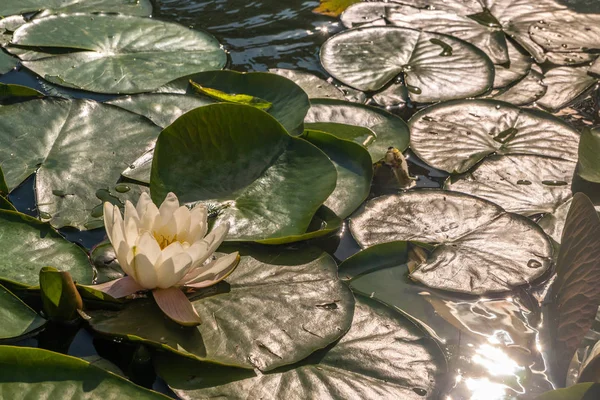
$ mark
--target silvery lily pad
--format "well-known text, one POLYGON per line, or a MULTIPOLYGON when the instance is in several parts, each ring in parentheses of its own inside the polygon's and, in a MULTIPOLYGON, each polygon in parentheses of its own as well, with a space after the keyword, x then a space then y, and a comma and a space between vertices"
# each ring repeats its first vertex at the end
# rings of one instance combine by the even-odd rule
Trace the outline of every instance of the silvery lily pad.
POLYGON ((147 18, 121 15, 79 14, 54 15, 34 20, 22 26, 14 33, 12 43, 24 47, 43 47, 64 49, 68 51, 32 61, 25 61, 24 65, 50 82, 79 89, 104 93, 135 93, 151 91, 177 78, 199 72, 222 68, 226 62, 226 55, 215 38, 206 33, 189 29, 180 25, 147 18))
POLYGON ((479 95, 489 90, 493 84, 494 68, 490 60, 482 51, 470 44, 450 36, 391 26, 350 29, 330 38, 321 48, 321 64, 331 75, 345 84, 361 91, 373 92, 394 87, 405 90, 412 101, 422 103, 441 101, 479 95))
POLYGON ((437 104, 421 111, 414 115, 409 122, 411 133, 411 148, 426 163, 436 168, 452 173, 464 173, 487 156, 494 153, 500 155, 521 154, 538 155, 572 161, 577 161, 577 144, 579 140, 578 132, 562 121, 548 113, 530 110, 524 110, 507 103, 491 100, 463 100, 437 104))
POLYGON ((596 14, 577 14, 570 20, 555 20, 538 22, 529 27, 529 34, 533 41, 549 52, 561 53, 580 52, 584 52, 600 49, 600 17, 596 14))
POLYGON ((598 83, 598 78, 589 75, 590 66, 578 67, 569 67, 565 66, 552 69, 545 74, 544 81, 547 87, 547 91, 545 95, 537 101, 537 104, 551 111, 556 111, 568 105, 584 94, 598 83))
POLYGON ((241 260, 236 270, 224 281, 189 298, 203 322, 200 326, 186 329, 166 318, 152 299, 137 299, 129 302, 122 311, 97 310, 88 312, 88 322, 95 331, 107 335, 125 338, 132 341, 143 342, 189 357, 214 363, 266 371, 298 361, 337 340, 350 328, 354 306, 354 298, 349 288, 337 278, 337 266, 332 257, 315 248, 306 248, 300 251, 235 248, 240 251, 241 260))
POLYGON ((303 89, 310 98, 328 98, 342 100, 346 100, 341 90, 332 84, 321 78, 308 72, 296 70, 282 69, 277 68, 275 69, 270 69, 269 72, 283 76, 293 81, 303 89))
POLYGON ((544 81, 544 75, 534 70, 530 70, 528 74, 519 81, 507 87, 502 89, 490 97, 496 100, 510 103, 514 105, 521 106, 528 105, 542 98, 547 93, 547 87, 544 81))
POLYGON ((411 278, 432 288, 479 295, 510 290, 533 281, 541 276, 551 265, 552 247, 544 232, 534 223, 525 217, 505 211, 498 206, 485 200, 459 193, 439 190, 419 190, 376 198, 366 203, 364 207, 350 222, 350 231, 361 247, 365 248, 378 244, 396 241, 412 241, 429 243, 434 247, 423 262, 410 274, 411 278))
POLYGON ((12 39, 12 34, 17 28, 26 23, 26 21, 21 15, 15 15, 4 18, 0 18, 0 46, 5 47, 12 39))
POLYGON ((157 372, 177 394, 183 398, 194 400, 220 397, 235 400, 254 398, 303 399, 314 398, 318 392, 318 398, 324 400, 347 399, 376 399, 433 400, 440 395, 444 361, 439 349, 421 330, 397 311, 365 296, 357 296, 357 300, 351 330, 332 346, 318 351, 298 363, 262 375, 252 371, 217 366, 190 361, 168 355, 159 355, 156 361, 157 372))
POLYGON ((514 43, 510 40, 506 41, 509 57, 509 64, 499 65, 495 65, 495 74, 493 87, 496 89, 502 88, 522 79, 530 72, 532 66, 533 60, 530 54, 523 50, 520 45, 514 43))
POLYGON ((313 129, 323 130, 332 133, 342 139, 352 140, 366 147, 369 152, 374 163, 383 158, 388 148, 392 146, 402 151, 408 147, 409 137, 409 131, 405 122, 398 117, 379 108, 349 102, 330 99, 317 99, 311 101, 311 106, 304 121, 313 129), (362 130, 359 134, 353 129, 332 131, 322 126, 315 126, 314 123, 331 123, 351 125, 368 129, 369 131, 362 130))
POLYGON ((67 13, 80 12, 92 13, 97 12, 117 13, 147 17, 152 14, 152 4, 150 0, 96 0, 92 1, 78 0, 3 0, 0 6, 0 15, 7 15, 22 14, 46 10, 53 12, 67 13))
POLYGON ((56 227, 72 226, 82 230, 102 226, 102 201, 109 201, 115 204, 123 204, 126 199, 136 199, 141 190, 135 185, 117 185, 123 166, 140 156, 153 144, 161 129, 145 118, 116 107, 87 100, 74 100, 42 99, 0 107, 0 157, 6 181, 11 191, 36 171, 36 199, 41 218, 50 222, 56 227))
POLYGON ((496 203, 507 211, 529 216, 545 213, 553 213, 572 197, 571 185, 576 165, 575 161, 528 155, 508 155, 504 156, 491 156, 463 176, 449 178, 444 188, 454 191, 470 194, 496 203))

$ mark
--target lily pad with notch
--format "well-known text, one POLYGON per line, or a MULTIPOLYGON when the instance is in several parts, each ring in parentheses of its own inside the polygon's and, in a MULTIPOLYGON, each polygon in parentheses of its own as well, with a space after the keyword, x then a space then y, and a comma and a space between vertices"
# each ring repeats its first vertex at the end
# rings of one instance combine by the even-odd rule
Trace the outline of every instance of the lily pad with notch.
POLYGON ((200 107, 185 114, 164 130, 159 136, 153 157, 150 189, 153 200, 159 204, 168 192, 174 192, 183 203, 201 202, 216 213, 216 223, 230 223, 228 240, 247 241, 271 239, 304 234, 317 209, 325 202, 336 186, 337 174, 335 167, 323 152, 305 140, 290 136, 278 121, 265 112, 250 106, 223 103, 200 107))
POLYGON ((183 328, 165 317, 152 299, 137 299, 130 302, 120 311, 95 310, 87 312, 91 328, 100 333, 154 346, 188 357, 212 363, 266 371, 296 362, 339 339, 351 326, 355 299, 349 289, 337 278, 337 266, 332 257, 311 246, 299 251, 283 250, 274 251, 269 247, 237 247, 241 254, 241 260, 235 272, 219 284, 191 295, 190 299, 203 322, 197 327, 183 328))
POLYGON ((145 118, 116 107, 86 100, 41 99, 0 107, 0 157, 3 161, 3 168, 8 189, 12 190, 28 178, 31 174, 36 173, 35 192, 38 209, 43 220, 48 220, 57 228, 69 226, 81 229, 89 229, 102 226, 102 201, 108 201, 122 205, 126 199, 136 199, 142 189, 135 185, 117 185, 124 164, 144 153, 154 142, 161 129, 145 118), (32 121, 31 115, 37 116, 32 121))
POLYGON ((351 328, 340 340, 297 363, 261 374, 251 371, 200 363, 165 354, 158 354, 155 364, 158 373, 179 396, 189 399, 203 399, 217 397, 239 400, 247 398, 310 398, 319 392, 319 398, 325 400, 359 398, 393 398, 410 400, 435 399, 441 392, 441 384, 445 371, 443 356, 438 346, 419 328, 397 311, 365 296, 358 295, 351 328))
POLYGON ((408 147, 409 139, 409 129, 405 122, 400 118, 379 108, 349 102, 330 99, 313 99, 305 121, 307 128, 326 131, 342 139, 351 140, 366 147, 369 152, 374 163, 382 159, 385 155, 389 147, 394 147, 402 151, 408 147))
POLYGON ((22 26, 14 33, 12 43, 20 47, 60 49, 67 50, 64 54, 56 54, 32 61, 24 61, 23 65, 50 82, 74 88, 101 93, 136 93, 152 91, 177 78, 199 72, 223 68, 227 58, 216 39, 207 33, 192 30, 177 24, 133 16, 76 13, 55 15, 37 19, 22 26))
POLYGON ((332 37, 322 46, 320 56, 323 67, 334 77, 350 87, 367 92, 374 92, 395 87, 406 89, 408 97, 414 102, 427 103, 476 96, 487 92, 492 86, 494 78, 494 66, 487 56, 475 46, 454 37, 399 27, 386 26, 359 28, 344 31, 332 37))
POLYGON ((515 154, 544 156, 569 161, 577 161, 577 144, 579 140, 578 132, 560 119, 542 111, 521 109, 508 103, 492 100, 461 100, 437 104, 424 109, 413 116, 409 122, 411 133, 411 149, 426 163, 436 168, 452 173, 464 173, 491 154, 496 154, 504 156, 515 154))
POLYGON ((378 244, 397 241, 413 241, 427 243, 433 246, 427 257, 411 274, 411 278, 432 288, 477 295, 508 291, 538 279, 550 268, 553 249, 546 235, 534 222, 520 215, 506 212, 498 206, 485 200, 464 194, 439 190, 417 190, 395 195, 382 196, 369 201, 350 221, 350 231, 361 247, 366 248, 378 244))

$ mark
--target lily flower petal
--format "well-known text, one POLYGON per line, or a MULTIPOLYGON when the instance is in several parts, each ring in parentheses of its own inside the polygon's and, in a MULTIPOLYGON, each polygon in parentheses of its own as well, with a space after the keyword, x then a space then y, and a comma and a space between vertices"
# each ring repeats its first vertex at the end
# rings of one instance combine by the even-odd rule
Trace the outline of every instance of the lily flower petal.
POLYGON ((153 295, 157 304, 168 317, 179 324, 186 326, 196 326, 200 324, 201 320, 195 309, 186 296, 179 288, 172 287, 165 289, 157 289, 153 290, 153 295))
POLYGON ((179 207, 179 202, 177 197, 173 192, 169 192, 161 205, 159 209, 163 225, 167 223, 172 218, 173 214, 179 207))
POLYGON ((207 220, 208 214, 207 209, 203 204, 198 204, 191 210, 190 215, 190 229, 188 235, 187 241, 191 243, 195 242, 202 239, 206 235, 208 227, 207 220))
POLYGON ((168 288, 177 284, 186 273, 192 265, 193 260, 187 253, 181 252, 167 259, 162 263, 157 271, 158 275, 158 282, 157 286, 160 288, 168 288))
POLYGON ((98 285, 93 285, 89 287, 103 292, 115 298, 120 298, 128 296, 135 293, 139 291, 145 290, 145 288, 139 285, 133 278, 129 276, 124 277, 98 285))
POLYGON ((103 216, 105 228, 109 240, 112 244, 112 234, 113 224, 114 212, 114 208, 112 204, 108 202, 104 202, 103 207, 103 216))
POLYGON ((207 265, 197 269, 186 275, 183 280, 188 277, 190 277, 183 285, 187 287, 202 288, 211 286, 226 278, 228 276, 236 269, 240 260, 239 252, 235 252, 216 259, 207 265), (199 271, 199 273, 195 273, 193 277, 192 273, 199 271))
POLYGON ((154 203, 149 203, 146 207, 145 211, 143 215, 141 215, 140 224, 140 230, 149 231, 153 231, 155 226, 160 225, 160 217, 159 210, 154 203))
POLYGON ((151 199, 148 193, 144 192, 142 192, 137 203, 136 207, 136 211, 140 219, 146 213, 146 209, 149 204, 154 204, 151 199))

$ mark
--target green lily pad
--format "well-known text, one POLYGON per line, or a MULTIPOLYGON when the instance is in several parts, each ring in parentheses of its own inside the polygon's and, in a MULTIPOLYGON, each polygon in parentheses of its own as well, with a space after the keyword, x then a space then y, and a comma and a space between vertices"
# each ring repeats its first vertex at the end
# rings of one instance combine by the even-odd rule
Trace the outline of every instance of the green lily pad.
POLYGON ((16 211, 16 209, 12 203, 5 197, 1 195, 0 196, 0 209, 3 210, 16 211))
POLYGON ((467 171, 490 154, 508 155, 515 154, 538 155, 572 161, 577 161, 577 144, 579 137, 578 132, 564 122, 548 113, 532 110, 523 110, 508 103, 491 100, 463 100, 442 103, 429 107, 415 114, 409 122, 411 134, 411 148, 421 159, 431 166, 452 173, 462 173, 467 171))
POLYGON ((341 139, 352 140, 366 147, 370 154, 373 164, 383 158, 389 147, 394 147, 403 152, 408 146, 409 140, 409 129, 405 122, 398 117, 379 108, 343 101, 328 99, 316 99, 311 101, 311 107, 306 116, 305 121, 311 129, 323 130, 333 134, 341 139), (342 126, 322 125, 324 123, 330 123, 350 125, 369 129, 372 133, 364 129, 354 129, 342 126))
POLYGON ((469 195, 439 190, 418 190, 395 195, 382 196, 366 203, 364 207, 350 222, 350 231, 361 247, 366 248, 377 244, 398 241, 415 241, 436 245, 426 259, 411 274, 411 278, 432 288, 479 295, 488 293, 508 291, 533 281, 543 275, 551 265, 552 247, 544 232, 532 221, 522 216, 506 212, 495 204, 469 195))
POLYGON ((291 137, 278 121, 265 112, 249 106, 222 103, 202 107, 186 113, 161 133, 156 144, 153 160, 150 187, 152 199, 159 204, 168 192, 174 192, 182 202, 202 202, 210 208, 218 211, 217 223, 230 223, 228 240, 259 240, 304 234, 312 218, 317 210, 335 189, 337 173, 329 158, 317 148, 304 140, 291 137))
POLYGON ((308 72, 296 70, 282 69, 277 68, 275 69, 270 69, 269 72, 283 76, 293 81, 305 91, 310 99, 317 98, 328 98, 341 100, 345 100, 343 92, 334 85, 308 72))
POLYGON ((342 16, 342 23, 350 29, 367 23, 375 25, 388 25, 421 30, 452 36, 472 44, 485 52, 494 64, 505 64, 509 62, 509 56, 504 33, 494 25, 484 25, 471 18, 464 16, 460 16, 450 11, 446 11, 433 8, 417 8, 393 2, 361 2, 350 7, 342 16))
POLYGON ((43 99, 0 107, 0 151, 6 182, 11 191, 36 171, 36 199, 40 216, 56 227, 71 226, 82 230, 102 226, 102 202, 107 200, 120 205, 127 199, 136 200, 142 189, 134 185, 127 186, 130 190, 122 190, 116 187, 123 165, 143 154, 154 142, 160 129, 146 119, 116 107, 87 100, 73 100, 43 99))
POLYGON ((578 174, 584 179, 588 181, 600 183, 600 129, 585 129, 582 133, 578 151, 579 155, 578 174))
POLYGON ((1 50, 0 51, 0 75, 6 73, 10 71, 17 66, 19 60, 5 53, 1 50))
POLYGON ((197 93, 208 97, 218 101, 219 102, 227 102, 252 106, 267 112, 272 107, 272 103, 257 97, 245 94, 231 94, 215 89, 203 86, 191 80, 190 79, 190 84, 197 93))
POLYGON ((544 81, 547 87, 547 93, 536 103, 551 111, 556 111, 570 104, 590 90, 598 83, 598 79, 588 74, 590 67, 586 66, 584 67, 560 67, 552 69, 545 74, 544 81))
POLYGON ((0 390, 4 396, 14 399, 38 398, 43 393, 51 393, 53 398, 59 400, 75 400, 79 399, 100 400, 115 398, 126 400, 165 400, 169 398, 161 394, 136 385, 126 379, 95 366, 84 360, 42 349, 34 348, 6 346, 0 346, 0 373, 3 378, 0 384, 0 390))
POLYGON ((102 93, 137 93, 151 91, 177 78, 199 72, 222 68, 226 62, 226 55, 216 40, 207 33, 192 30, 186 27, 153 19, 121 15, 60 14, 41 18, 22 26, 14 33, 12 43, 22 47, 43 47, 67 49, 63 54, 57 54, 33 61, 24 61, 22 64, 50 82, 69 87, 102 93))
POLYGON ((558 208, 572 197, 571 185, 577 162, 567 160, 527 155, 509 155, 507 156, 490 156, 467 173, 458 177, 451 177, 446 181, 445 188, 453 191, 465 193, 485 199, 497 204, 507 211, 527 216, 531 216, 542 213, 554 213, 558 208))
POLYGON ((370 191, 373 170, 371 158, 365 148, 351 141, 340 139, 328 133, 307 129, 301 137, 320 149, 329 156, 337 171, 337 183, 335 189, 324 204, 343 219, 347 217, 361 205, 367 197, 370 191))
POLYGON ((511 85, 489 97, 496 100, 507 102, 519 106, 524 106, 533 103, 543 97, 547 91, 547 87, 544 81, 544 75, 532 69, 525 77, 511 85))
POLYGON ((75 281, 84 284, 91 284, 93 277, 93 270, 86 253, 81 248, 65 239, 48 224, 23 214, 12 211, 0 210, 0 252, 4 255, 0 259, 0 281, 6 282, 22 286, 38 286, 39 272, 42 267, 52 266, 60 270, 69 272, 75 281))
POLYGON ((241 247, 241 260, 239 266, 224 282, 200 292, 190 300, 203 321, 198 327, 184 328, 165 317, 152 299, 139 299, 128 303, 122 311, 89 311, 89 323, 94 330, 100 333, 142 342, 190 357, 214 363, 252 369, 257 368, 264 371, 296 362, 325 347, 343 335, 351 326, 354 303, 352 292, 337 278, 337 265, 330 256, 315 248, 307 248, 301 251, 276 251, 265 247, 253 249, 241 247))
POLYGON ((0 284, 0 317, 3 322, 0 326, 0 341, 21 337, 37 330, 44 326, 46 320, 38 315, 37 313, 4 287, 0 284))
POLYGON ((416 326, 394 310, 366 297, 357 296, 352 326, 346 335, 333 345, 317 352, 296 364, 263 374, 239 369, 212 366, 207 364, 184 360, 174 356, 159 354, 155 362, 158 373, 180 397, 190 399, 225 398, 235 400, 254 398, 276 398, 305 399, 317 397, 322 400, 345 399, 370 399, 381 398, 414 400, 437 399, 440 393, 444 364, 443 357, 437 345, 416 326))
POLYGON ((573 198, 562 236, 562 240, 557 262, 557 276, 551 287, 551 293, 548 299, 548 321, 550 336, 550 343, 545 343, 552 348, 551 358, 552 366, 551 371, 556 382, 562 386, 565 382, 565 378, 572 358, 584 337, 593 325, 597 310, 600 305, 600 294, 596 286, 600 276, 600 219, 593 205, 587 196, 578 192, 573 198))
POLYGON ((20 85, 12 84, 8 84, 0 83, 0 101, 7 100, 11 100, 15 98, 39 98, 44 97, 44 94, 36 90, 29 87, 20 85))
POLYGON ((333 76, 345 84, 359 90, 371 92, 386 89, 386 92, 406 89, 408 97, 414 102, 425 103, 477 96, 486 92, 492 87, 494 76, 494 67, 488 57, 480 50, 471 44, 450 36, 397 27, 387 26, 359 28, 344 31, 332 37, 322 45, 320 56, 323 67, 333 76))
POLYGON ((26 23, 26 21, 24 17, 20 15, 15 15, 10 17, 2 18, 0 16, 0 46, 4 47, 8 45, 12 39, 12 33, 20 26, 26 23))
POLYGON ((62 13, 85 12, 89 13, 98 12, 117 13, 147 17, 151 15, 152 11, 152 5, 150 0, 96 0, 92 1, 72 0, 4 0, 0 6, 0 15, 4 16, 29 13, 44 10, 49 10, 62 13))
POLYGON ((7 196, 8 195, 10 190, 9 189, 7 183, 6 184, 4 173, 1 166, 0 167, 0 195, 5 196, 7 196))
POLYGON ((272 104, 268 112, 283 125, 290 134, 301 134, 303 130, 303 121, 310 106, 307 94, 296 83, 280 75, 262 72, 241 73, 233 71, 211 71, 197 74, 176 80, 159 89, 163 93, 197 93, 191 85, 190 80, 204 87, 220 91, 232 95, 239 94, 248 95, 262 99, 272 104))
POLYGON ((552 391, 546 392, 534 399, 536 400, 595 400, 600 394, 600 384, 598 383, 587 382, 575 385, 562 389, 557 389, 552 391))

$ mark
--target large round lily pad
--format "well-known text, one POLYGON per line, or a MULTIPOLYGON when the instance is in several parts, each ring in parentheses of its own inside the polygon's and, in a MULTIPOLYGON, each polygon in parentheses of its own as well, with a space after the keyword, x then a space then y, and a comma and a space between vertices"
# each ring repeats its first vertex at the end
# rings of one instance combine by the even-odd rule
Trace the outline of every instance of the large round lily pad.
POLYGON ((126 379, 95 366, 84 360, 42 349, 22 347, 0 346, 0 374, 3 378, 0 382, 0 392, 4 397, 14 399, 30 399, 44 397, 60 400, 77 400, 81 399, 92 400, 120 399, 127 400, 165 400, 170 399, 161 394, 136 385, 126 379))
POLYGON ((140 299, 129 302, 122 311, 89 311, 89 323, 94 330, 101 333, 143 342, 190 357, 215 363, 253 369, 268 370, 299 361, 341 337, 350 327, 353 313, 354 301, 352 293, 337 277, 337 265, 330 256, 315 248, 308 248, 301 251, 272 251, 264 249, 241 249, 241 261, 236 270, 223 282, 200 293, 191 301, 203 322, 198 327, 184 328, 165 317, 152 299, 140 299))
POLYGON ((207 71, 173 81, 158 90, 162 93, 197 93, 190 81, 206 89, 219 91, 226 95, 248 95, 270 103, 269 107, 265 110, 281 123, 290 134, 301 134, 303 130, 303 121, 310 106, 308 95, 293 81, 277 74, 261 72, 242 73, 234 71, 207 71))
POLYGON ((461 100, 442 103, 424 109, 413 116, 409 122, 411 133, 411 149, 426 163, 436 168, 452 173, 460 173, 465 172, 490 154, 508 155, 513 154, 525 154, 551 157, 571 161, 577 161, 577 144, 579 140, 579 133, 564 122, 548 113, 531 110, 523 110, 508 103, 491 100, 461 100))
POLYGON ((574 161, 527 155, 510 155, 508 156, 491 156, 467 173, 459 177, 452 177, 447 180, 445 188, 454 191, 470 194, 493 202, 501 206, 507 211, 529 216, 544 213, 554 213, 558 208, 572 197, 571 186, 576 165, 574 161))
POLYGON ((3 322, 0 326, 0 342, 7 339, 11 339, 19 337, 35 331, 43 326, 46 321, 41 317, 37 313, 4 287, 0 284, 0 317, 3 322))
POLYGON ((386 26, 353 29, 339 33, 328 40, 321 48, 321 63, 330 74, 345 84, 359 90, 372 92, 384 89, 390 84, 406 89, 411 100, 421 103, 434 102, 476 96, 488 91, 493 84, 494 74, 493 64, 483 52, 471 44, 450 36, 397 27, 386 26))
POLYGON ((72 226, 83 230, 101 222, 103 200, 117 204, 124 203, 125 199, 136 199, 141 190, 134 185, 116 187, 124 166, 144 153, 154 142, 160 129, 145 118, 118 108, 88 100, 72 100, 44 99, 0 107, 0 151, 6 182, 11 191, 36 171, 36 198, 40 215, 44 220, 48 220, 56 227, 72 226))
POLYGON ((152 4, 150 0, 96 0, 92 1, 80 0, 4 0, 0 6, 0 15, 8 16, 6 15, 22 14, 46 10, 63 13, 83 12, 90 13, 97 12, 118 13, 130 15, 147 16, 151 15, 152 11, 152 4))
POLYGON ((343 101, 331 99, 316 99, 311 101, 311 106, 305 119, 308 128, 327 131, 342 139, 352 140, 366 147, 369 152, 374 163, 383 158, 389 147, 395 147, 401 151, 405 150, 408 146, 409 140, 409 132, 408 127, 404 121, 398 117, 379 108, 343 101), (339 126, 333 131, 331 126, 321 125, 324 123, 345 124, 368 129, 370 132, 364 129, 358 132, 354 129, 345 129, 339 126))
POLYGON ((362 204, 370 192, 373 169, 371 158, 366 149, 354 142, 338 138, 328 133, 318 131, 308 130, 301 137, 319 148, 328 155, 335 166, 337 171, 337 183, 335 189, 324 204, 337 214, 342 219, 346 218, 362 204))
POLYGON ((433 288, 472 294, 481 294, 506 291, 530 282, 541 276, 551 265, 552 247, 544 232, 533 222, 522 216, 506 212, 497 205, 469 195, 439 190, 421 190, 376 198, 366 203, 363 210, 350 220, 350 231, 362 248, 393 241, 413 241, 434 244, 435 248, 410 276, 414 279, 433 288))
POLYGON ((251 398, 306 399, 318 397, 323 400, 346 399, 400 399, 413 400, 438 399, 444 371, 444 360, 439 348, 422 331, 396 311, 366 297, 358 296, 351 329, 344 337, 333 345, 316 353, 296 364, 264 374, 258 374, 252 371, 214 366, 186 360, 168 355, 159 354, 155 363, 158 373, 179 396, 188 399, 224 398, 238 400, 251 398))
POLYGON ((182 202, 201 202, 218 212, 217 223, 230 223, 228 240, 259 240, 304 234, 316 211, 335 189, 337 173, 334 166, 326 155, 307 141, 290 136, 278 121, 265 112, 250 106, 230 104, 213 104, 193 110, 182 116, 160 134, 154 153, 150 186, 152 197, 155 202, 160 203, 169 191, 176 193, 182 202))
POLYGON ((22 62, 25 66, 52 83, 102 93, 135 93, 151 91, 177 78, 199 72, 223 68, 227 58, 216 39, 207 33, 192 30, 186 27, 153 19, 121 15, 94 15, 77 13, 44 17, 23 25, 14 33, 12 43, 19 46, 58 48, 69 50, 33 61, 22 62))
POLYGON ((46 266, 52 266, 62 271, 68 271, 76 282, 83 284, 91 284, 93 277, 93 270, 86 253, 81 248, 65 239, 47 224, 28 216, 14 211, 0 210, 0 251, 3 255, 0 259, 0 281, 26 286, 38 286, 39 270, 46 266))

